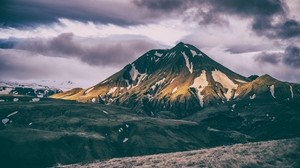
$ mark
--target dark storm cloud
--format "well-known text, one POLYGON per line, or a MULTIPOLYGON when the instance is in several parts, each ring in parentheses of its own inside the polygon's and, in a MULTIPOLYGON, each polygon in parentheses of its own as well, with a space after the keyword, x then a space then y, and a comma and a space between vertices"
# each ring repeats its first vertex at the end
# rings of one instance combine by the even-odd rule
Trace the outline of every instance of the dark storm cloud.
POLYGON ((259 45, 247 44, 238 44, 234 45, 230 45, 229 44, 228 49, 224 50, 232 54, 237 54, 251 52, 261 51, 262 50, 269 47, 270 46, 262 45, 264 44, 259 45))
POLYGON ((187 9, 192 7, 196 7, 199 11, 208 10, 210 11, 202 13, 203 14, 207 13, 211 14, 213 13, 218 14, 222 14, 222 13, 239 15, 246 16, 271 16, 275 14, 282 13, 284 12, 284 4, 279 0, 220 0, 187 0, 183 1, 177 0, 176 1, 172 0, 150 0, 152 1, 144 0, 133 0, 139 6, 143 6, 151 10, 159 10, 163 11, 167 13, 171 10, 175 10, 182 14, 183 11, 187 9))
POLYGON ((145 6, 150 9, 152 10, 161 11, 161 10, 166 12, 174 10, 177 10, 179 8, 183 8, 186 3, 185 1, 179 0, 134 0, 134 2, 137 6, 141 7, 145 6))
POLYGON ((212 24, 221 24, 226 23, 223 18, 224 16, 231 15, 237 16, 243 19, 248 18, 252 19, 252 30, 259 35, 263 35, 269 38, 278 38, 287 39, 295 37, 299 37, 300 33, 300 29, 299 22, 288 18, 287 13, 288 9, 287 6, 283 0, 186 0, 183 4, 181 0, 179 4, 171 0, 154 0, 150 1, 146 0, 136 0, 134 1, 138 6, 142 6, 150 10, 157 11, 159 10, 162 13, 169 15, 171 11, 180 15, 184 14, 184 12, 193 7, 197 10, 192 16, 187 16, 188 18, 196 21, 203 25, 212 24), (274 23, 275 18, 280 22, 274 23))
POLYGON ((48 40, 42 39, 29 39, 21 40, 12 48, 19 49, 29 51, 47 56, 54 57, 77 58, 86 63, 93 65, 112 66, 116 66, 123 65, 132 61, 145 52, 151 49, 156 47, 155 43, 148 40, 111 40, 106 38, 102 38, 91 40, 95 44, 86 44, 78 39, 71 33, 65 33, 53 38, 48 40))
POLYGON ((16 41, 9 39, 0 39, 0 49, 8 49, 12 48, 16 45, 16 41))
POLYGON ((259 62, 260 63, 269 63, 275 65, 281 62, 285 64, 294 68, 300 68, 300 49, 299 47, 294 45, 287 46, 284 52, 280 52, 274 53, 263 52, 255 57, 255 61, 259 62))
POLYGON ((270 38, 276 38, 287 39, 300 36, 300 26, 298 21, 294 20, 283 19, 280 23, 274 24, 271 23, 272 20, 268 18, 259 18, 255 20, 253 25, 252 26, 253 29, 257 34, 266 36, 270 38))
POLYGON ((187 3, 189 3, 188 1, 176 0, 142 0, 134 0, 134 2, 137 6, 141 7, 145 6, 150 9, 153 10, 157 11, 161 11, 168 12, 174 10, 183 9, 185 8, 187 3))
POLYGON ((292 45, 290 46, 285 49, 283 62, 286 64, 291 66, 295 68, 300 68, 300 47, 292 45))
POLYGON ((295 20, 286 20, 284 24, 280 25, 279 24, 278 30, 279 28, 278 33, 278 35, 282 37, 283 38, 288 38, 298 36, 300 35, 300 26, 299 22, 298 22, 295 20))
POLYGON ((41 24, 47 24, 57 22, 59 18, 66 18, 75 20, 86 21, 92 21, 106 24, 107 23, 111 23, 119 25, 126 25, 135 24, 140 22, 138 15, 136 15, 138 8, 132 9, 131 8, 129 3, 121 3, 116 1, 112 1, 76 0, 67 0, 69 1, 55 0, 48 1, 40 0, 3 0, 0 4, 0 27, 7 27, 5 26, 14 27, 33 26, 41 24), (126 14, 123 12, 126 11, 126 14))
POLYGON ((107 24, 110 23, 125 26, 135 24, 145 24, 150 22, 157 21, 170 16, 183 16, 184 20, 195 21, 202 25, 215 24, 227 24, 226 15, 237 16, 241 19, 252 19, 252 30, 258 34, 271 38, 277 38, 288 39, 300 36, 300 30, 299 21, 291 19, 287 17, 288 8, 284 0, 130 0, 121 2, 119 1, 103 1, 85 0, 87 1, 75 0, 64 1, 58 0, 45 1, 37 0, 3 0, 0 5, 0 27, 4 27, 9 26, 13 27, 24 26, 32 26, 57 22, 59 18, 65 18, 82 21, 90 21, 107 24), (196 11, 192 14, 185 12, 192 8, 196 11), (272 22, 277 18, 280 22, 272 22))
POLYGON ((282 53, 273 53, 263 52, 259 54, 255 57, 255 61, 259 62, 260 63, 269 63, 275 65, 279 63, 281 59, 282 55, 282 53))

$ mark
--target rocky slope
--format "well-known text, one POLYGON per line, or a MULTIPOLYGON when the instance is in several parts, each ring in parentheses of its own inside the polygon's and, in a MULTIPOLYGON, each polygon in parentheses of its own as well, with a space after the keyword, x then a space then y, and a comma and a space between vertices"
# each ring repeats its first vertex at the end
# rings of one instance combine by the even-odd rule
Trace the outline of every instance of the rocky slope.
POLYGON ((106 104, 113 104, 136 108, 151 115, 155 115, 162 111, 170 111, 178 117, 184 116, 202 109, 207 106, 226 102, 239 99, 254 99, 257 97, 267 97, 271 99, 292 99, 300 96, 300 85, 279 81, 267 75, 259 77, 252 81, 249 79, 232 71, 211 59, 204 53, 195 47, 189 44, 180 43, 171 49, 159 50, 152 50, 146 53, 132 63, 126 66, 120 71, 98 84, 87 89, 82 90, 78 89, 67 92, 54 95, 51 97, 60 99, 75 100, 86 102, 100 102, 106 104))

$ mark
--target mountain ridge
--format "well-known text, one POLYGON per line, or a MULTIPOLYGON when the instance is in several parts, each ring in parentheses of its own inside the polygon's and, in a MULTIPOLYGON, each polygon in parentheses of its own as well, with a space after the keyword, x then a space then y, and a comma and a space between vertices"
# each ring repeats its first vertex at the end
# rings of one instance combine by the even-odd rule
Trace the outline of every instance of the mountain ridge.
POLYGON ((43 84, 31 83, 23 83, 7 81, 0 81, 0 95, 11 95, 30 96, 43 98, 48 97, 54 94, 58 93, 63 92, 62 90, 52 86, 47 86, 43 84))
POLYGON ((247 78, 225 67, 212 59, 193 45, 180 42, 174 47, 170 49, 154 49, 147 52, 130 64, 126 65, 123 69, 109 77, 105 80, 87 89, 79 90, 73 94, 62 93, 51 96, 54 98, 73 100, 84 102, 98 102, 106 104, 115 104, 135 108, 150 115, 153 115, 161 111, 169 111, 181 117, 202 109, 206 106, 217 104, 237 99, 253 99, 257 97, 261 97, 276 98, 274 94, 283 94, 277 98, 291 98, 298 97, 300 93, 298 84, 295 84, 279 81, 268 75, 264 75, 253 80, 247 78))

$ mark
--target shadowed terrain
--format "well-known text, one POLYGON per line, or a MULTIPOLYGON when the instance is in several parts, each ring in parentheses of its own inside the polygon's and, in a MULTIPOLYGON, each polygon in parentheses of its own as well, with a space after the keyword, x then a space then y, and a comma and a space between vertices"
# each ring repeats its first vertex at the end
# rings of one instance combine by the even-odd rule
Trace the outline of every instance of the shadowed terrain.
POLYGON ((72 101, 42 98, 38 102, 33 102, 31 97, 18 96, 18 102, 13 102, 14 96, 0 96, 6 102, 0 102, 0 143, 0 160, 3 165, 15 167, 21 166, 38 167, 52 166, 58 164, 68 164, 92 161, 96 159, 104 160, 119 157, 124 157, 173 152, 192 150, 241 143, 300 137, 299 99, 271 101, 258 98, 250 101, 238 100, 230 102, 225 102, 215 106, 207 107, 184 118, 173 119, 173 112, 163 111, 151 117, 127 108, 110 105, 102 105, 98 103, 83 103, 72 101))

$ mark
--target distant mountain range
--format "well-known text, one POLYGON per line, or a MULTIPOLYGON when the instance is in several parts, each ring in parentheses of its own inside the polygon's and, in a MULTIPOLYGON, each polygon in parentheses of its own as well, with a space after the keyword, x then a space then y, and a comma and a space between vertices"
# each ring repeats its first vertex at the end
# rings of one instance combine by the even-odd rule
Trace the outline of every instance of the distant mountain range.
POLYGON ((21 95, 37 97, 43 98, 48 97, 54 94, 59 93, 64 91, 62 90, 68 90, 74 87, 74 83, 70 81, 64 82, 60 82, 47 80, 43 80, 36 83, 13 82, 9 81, 0 81, 0 94, 7 95, 21 95))
POLYGON ((86 89, 77 88, 50 96, 53 98, 82 101, 83 102, 99 102, 105 104, 112 104, 121 105, 134 108, 150 115, 156 115, 162 111, 166 111, 170 112, 178 117, 182 117, 200 110, 208 106, 216 105, 224 102, 242 99, 245 100, 250 100, 258 98, 266 98, 272 100, 290 100, 300 96, 300 85, 292 83, 284 82, 278 80, 268 75, 245 77, 230 70, 212 59, 193 45, 187 44, 181 42, 171 49, 156 49, 149 51, 130 64, 126 65, 123 69, 96 85, 86 89))

